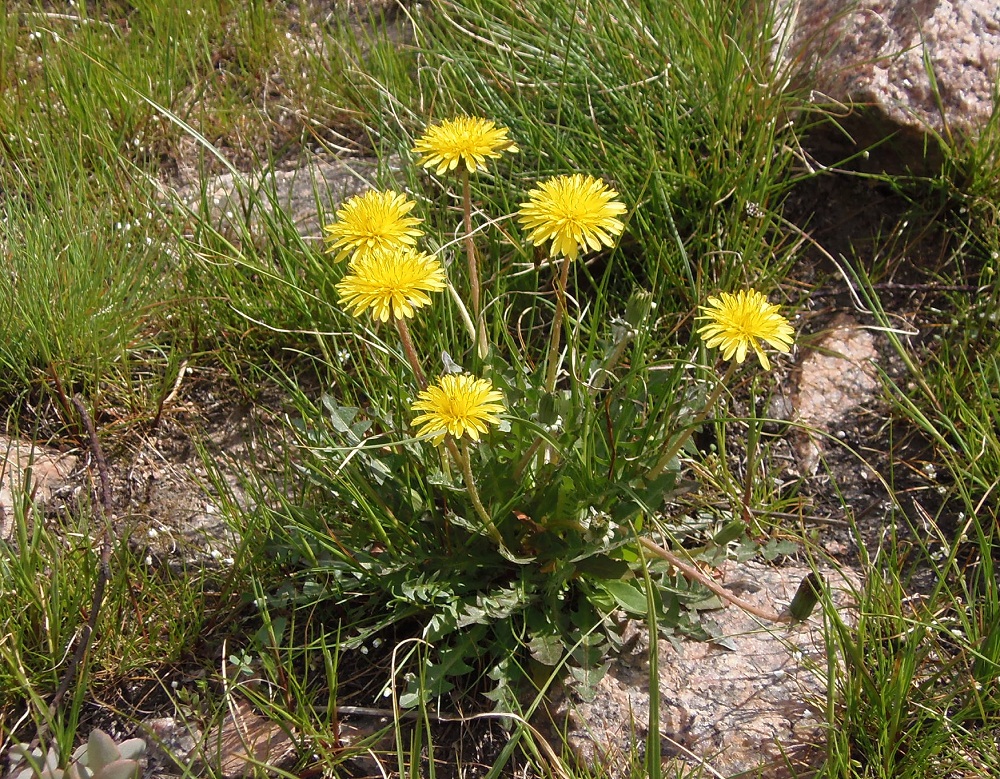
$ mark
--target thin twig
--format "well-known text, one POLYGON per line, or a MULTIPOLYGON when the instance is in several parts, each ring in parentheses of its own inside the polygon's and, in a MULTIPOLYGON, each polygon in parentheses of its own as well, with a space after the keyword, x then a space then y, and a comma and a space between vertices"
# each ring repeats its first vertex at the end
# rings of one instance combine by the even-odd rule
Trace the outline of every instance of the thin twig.
POLYGON ((695 567, 687 563, 671 552, 664 549, 651 540, 644 538, 639 538, 640 544, 647 550, 676 567, 687 579, 696 581, 701 584, 723 600, 759 618, 773 622, 786 623, 793 621, 793 617, 787 613, 779 614, 772 610, 758 607, 734 595, 695 567))
MULTIPOLYGON (((50 718, 54 716, 62 699, 76 678, 77 672, 90 646, 91 639, 96 628, 106 589, 110 576, 110 560, 113 547, 109 522, 112 505, 109 479, 107 465, 92 419, 79 395, 73 397, 72 402, 80 415, 90 440, 90 444, 98 471, 101 488, 98 512, 102 520, 102 543, 99 569, 88 620, 82 629, 79 642, 49 706, 50 718)), ((40 732, 38 738, 42 738, 44 734, 40 732)))
POLYGON ((106 520, 112 509, 109 473, 105 457, 91 417, 79 395, 75 395, 71 401, 80 415, 88 436, 97 467, 101 486, 100 501, 103 516, 106 520))
MULTIPOLYGON (((909 291, 938 293, 949 292, 962 292, 982 294, 988 287, 975 285, 921 283, 881 282, 871 284, 870 287, 875 290, 896 291, 909 291)), ((835 287, 818 289, 809 293, 810 298, 829 297, 840 295, 851 291, 846 283, 835 287)))

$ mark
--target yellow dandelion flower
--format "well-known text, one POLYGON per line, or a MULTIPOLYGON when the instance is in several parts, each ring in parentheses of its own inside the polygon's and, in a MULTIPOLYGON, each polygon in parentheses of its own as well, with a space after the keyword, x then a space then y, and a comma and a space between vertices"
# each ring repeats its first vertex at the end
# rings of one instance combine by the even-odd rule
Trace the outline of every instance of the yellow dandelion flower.
POLYGON ((431 435, 435 444, 441 444, 448 434, 458 439, 467 434, 474 441, 487 432, 490 424, 498 424, 500 420, 497 415, 506 411, 501 393, 493 388, 489 380, 463 373, 442 375, 435 384, 420 392, 417 400, 412 405, 412 410, 426 412, 413 419, 413 424, 421 427, 419 435, 431 435))
POLYGON ((326 252, 336 254, 336 261, 340 261, 353 254, 353 259, 358 259, 372 252, 415 245, 422 232, 416 227, 424 220, 406 215, 414 208, 415 203, 404 195, 390 190, 384 191, 370 190, 361 195, 350 198, 336 213, 336 219, 332 224, 325 226, 327 246, 326 252))
POLYGON ((440 175, 463 164, 472 172, 486 167, 486 158, 500 158, 502 151, 517 152, 518 148, 507 136, 509 129, 495 126, 494 122, 481 118, 460 117, 429 126, 411 150, 420 156, 417 163, 426 168, 436 167, 436 174, 440 175))
POLYGON ((407 247, 371 252, 358 257, 351 263, 349 273, 335 286, 342 304, 355 316, 360 316, 369 309, 374 319, 385 322, 391 317, 398 318, 413 317, 416 309, 430 303, 429 293, 445 289, 447 285, 444 268, 436 258, 407 247))
POLYGON ((528 201, 520 204, 519 220, 530 233, 527 238, 534 246, 552 238, 550 256, 562 255, 573 261, 582 250, 613 246, 613 236, 621 235, 624 225, 617 217, 626 211, 626 206, 616 199, 619 194, 606 186, 603 182, 588 175, 575 174, 555 177, 541 184, 539 188, 529 191, 528 201))
POLYGON ((697 318, 709 322, 697 329, 709 348, 721 346, 723 359, 729 360, 735 355, 738 364, 744 363, 749 347, 755 351, 763 368, 769 371, 770 363, 759 341, 764 341, 779 351, 785 353, 789 351, 793 338, 793 329, 786 318, 779 313, 779 307, 769 303, 764 295, 752 289, 740 291, 735 294, 721 293, 719 297, 708 297, 708 306, 699 307, 705 314, 697 318))

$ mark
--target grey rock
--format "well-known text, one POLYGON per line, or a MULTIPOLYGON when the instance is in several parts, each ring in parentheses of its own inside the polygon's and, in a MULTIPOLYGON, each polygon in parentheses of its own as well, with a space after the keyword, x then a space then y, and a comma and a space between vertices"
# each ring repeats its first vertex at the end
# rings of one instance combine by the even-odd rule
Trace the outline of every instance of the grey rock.
POLYGON ((0 436, 0 539, 9 540, 14 528, 14 504, 23 494, 31 494, 37 502, 53 507, 58 498, 65 492, 72 492, 73 488, 69 479, 78 466, 78 457, 73 454, 59 452, 27 441, 0 436))
POLYGON ((208 179, 204 186, 186 186, 177 193, 185 207, 197 212, 204 205, 211 221, 225 229, 248 223, 252 230, 265 214, 275 215, 276 209, 284 212, 302 238, 319 243, 322 224, 331 219, 336 206, 345 200, 370 188, 378 169, 378 163, 369 157, 331 160, 315 157, 293 170, 265 170, 237 175, 228 173, 208 179))
POLYGON ((194 725, 175 717, 158 717, 144 720, 140 725, 149 740, 150 746, 149 762, 146 774, 147 779, 164 776, 171 772, 183 768, 191 759, 204 734, 194 725))
MULTIPOLYGON (((816 103, 874 106, 876 115, 865 129, 877 136, 891 129, 908 128, 921 135, 928 129, 947 137, 976 136, 993 112, 1000 51, 1000 4, 994 0, 779 0, 778 13, 783 22, 776 49, 784 64, 803 63, 810 71, 816 103)), ((856 139, 865 144, 877 138, 856 139)))
MULTIPOLYGON (((798 624, 767 624, 734 606, 712 613, 724 642, 658 641, 661 752, 667 775, 685 775, 689 771, 702 770, 701 776, 726 776, 765 769, 764 776, 781 776, 781 766, 814 767, 822 748, 827 664, 821 612, 798 624)), ((551 710, 556 730, 566 735, 570 747, 584 764, 603 767, 601 775, 628 776, 630 762, 643 752, 649 717, 648 630, 638 625, 638 637, 627 642, 632 648, 616 658, 597 688, 597 695, 590 701, 576 700, 562 690, 553 694, 551 710)), ((777 568, 753 563, 733 564, 724 571, 724 583, 747 602, 778 611, 786 606, 809 569, 798 567, 777 568)), ((854 575, 830 571, 822 572, 831 586, 837 608, 847 608, 858 585, 854 575)))
POLYGON ((146 778, 167 776, 169 772, 188 769, 198 776, 218 775, 230 779, 256 775, 258 766, 273 767, 285 765, 294 757, 295 749, 289 730, 274 722, 259 715, 245 701, 231 701, 229 710, 220 722, 205 734, 193 724, 174 717, 150 718, 141 724, 152 743, 150 770, 146 778))
POLYGON ((874 404, 879 384, 877 368, 878 355, 873 335, 850 316, 843 314, 836 317, 827 331, 805 355, 797 368, 792 396, 793 418, 799 424, 792 439, 803 471, 809 474, 816 473, 824 448, 824 436, 847 421, 856 409, 874 404))
POLYGON ((258 714, 244 701, 230 703, 230 709, 221 723, 207 733, 198 748, 202 756, 195 766, 200 775, 220 775, 225 779, 235 779, 259 775, 259 766, 269 770, 285 766, 295 757, 296 749, 290 730, 258 714))

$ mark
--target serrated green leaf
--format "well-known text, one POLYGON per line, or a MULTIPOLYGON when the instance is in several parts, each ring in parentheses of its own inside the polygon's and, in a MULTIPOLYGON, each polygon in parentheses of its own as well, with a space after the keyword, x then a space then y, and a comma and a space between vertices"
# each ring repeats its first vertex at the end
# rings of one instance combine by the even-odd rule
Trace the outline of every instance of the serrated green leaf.
POLYGON ((551 634, 533 636, 528 644, 529 650, 533 659, 548 667, 554 667, 561 661, 564 651, 563 643, 559 636, 551 634))
POLYGON ((369 473, 376 484, 380 486, 392 477, 392 471, 382 460, 368 455, 363 455, 362 460, 368 467, 369 473))
POLYGON ((459 618, 455 613, 453 608, 447 608, 443 611, 439 611, 431 616, 423 632, 423 638, 433 643, 454 632, 459 628, 459 618))
POLYGON ((399 702, 401 708, 406 709, 411 709, 416 707, 420 704, 421 700, 425 700, 430 699, 428 695, 424 694, 423 689, 414 684, 400 695, 399 702))
MULTIPOLYGON (((724 604, 718 596, 711 593, 695 600, 691 600, 686 604, 688 609, 695 611, 714 611, 723 608, 724 604)), ((689 598, 692 593, 688 592, 689 598)))
POLYGON ((340 406, 332 396, 323 394, 322 399, 323 406, 327 409, 331 425, 337 432, 342 434, 350 432, 350 427, 359 411, 357 407, 340 406))
POLYGON ((575 692, 586 702, 592 701, 596 697, 598 685, 607 672, 610 663, 604 662, 591 665, 577 667, 573 666, 569 667, 569 673, 574 683, 573 687, 575 692))
POLYGON ((564 522, 576 518, 577 500, 578 491, 572 478, 564 475, 560 480, 557 495, 556 505, 554 510, 552 519, 557 522, 564 522))
POLYGON ((471 604, 464 604, 460 611, 456 627, 461 628, 474 624, 484 624, 488 622, 487 616, 487 612, 483 609, 471 604))
POLYGON ((654 511, 662 506, 673 497, 676 485, 676 472, 669 470, 660 475, 637 492, 645 508, 654 511))
POLYGON ((455 677, 469 672, 474 669, 466 663, 466 659, 476 657, 480 652, 479 642, 486 633, 486 626, 476 626, 464 632, 456 643, 446 648, 439 650, 440 662, 434 668, 441 674, 448 677, 455 677))
POLYGON ((441 659, 439 664, 429 667, 429 678, 435 689, 439 689, 436 683, 438 679, 452 678, 466 674, 474 669, 465 661, 478 653, 476 642, 472 639, 472 635, 481 635, 483 631, 470 631, 463 640, 454 646, 440 652, 441 659))
POLYGON ((666 591, 660 588, 658 593, 661 603, 660 611, 657 620, 658 625, 661 629, 665 626, 676 627, 679 619, 681 604, 679 599, 674 593, 666 591))
POLYGON ((710 641, 722 648, 732 651, 738 651, 738 648, 731 636, 724 635, 720 627, 713 619, 707 618, 701 619, 701 625, 707 634, 710 641))
POLYGON ((712 538, 712 542, 717 545, 723 546, 740 537, 746 529, 745 523, 740 520, 736 520, 728 523, 717 533, 712 538))
POLYGON ((255 633, 252 640, 253 645, 260 648, 266 648, 274 646, 280 646, 285 629, 287 625, 287 618, 282 616, 272 617, 270 626, 262 625, 255 633), (272 644, 272 633, 274 637, 274 643, 272 644))
POLYGON ((474 668, 466 661, 478 656, 481 651, 479 645, 486 631, 485 626, 475 626, 462 633, 454 633, 455 643, 450 645, 437 648, 439 659, 437 663, 427 663, 419 674, 408 685, 407 689, 400 697, 400 705, 406 708, 411 708, 423 701, 429 701, 446 693, 454 688, 453 680, 469 674, 474 668))
POLYGON ((616 579, 595 581, 596 585, 610 595, 619 607, 628 613, 639 616, 644 616, 648 609, 646 594, 639 589, 636 581, 628 582, 616 579))
POLYGON ((579 560, 576 564, 577 572, 597 579, 619 579, 627 573, 630 566, 623 560, 612 558, 604 554, 596 554, 579 560))
POLYGON ((798 544, 787 540, 781 540, 772 538, 761 548, 761 553, 765 560, 770 562, 780 556, 795 554, 799 549, 798 544))

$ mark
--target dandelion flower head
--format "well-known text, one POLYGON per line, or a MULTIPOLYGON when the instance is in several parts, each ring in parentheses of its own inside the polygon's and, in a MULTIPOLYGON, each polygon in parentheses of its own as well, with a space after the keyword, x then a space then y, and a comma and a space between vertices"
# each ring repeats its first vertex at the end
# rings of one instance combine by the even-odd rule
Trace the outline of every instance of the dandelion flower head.
POLYGON ((460 163, 465 165, 470 173, 485 167, 487 158, 500 158, 502 151, 517 152, 517 146, 507 137, 508 129, 496 126, 494 122, 482 118, 458 117, 429 126, 411 150, 420 156, 417 163, 426 168, 436 167, 436 174, 440 175, 458 167, 460 163))
POLYGON ((763 294, 752 289, 740 291, 735 294, 722 293, 717 297, 709 297, 707 306, 700 307, 703 314, 697 318, 709 321, 697 330, 709 348, 721 347, 723 359, 729 360, 735 355, 738 364, 742 364, 751 348, 755 351, 764 370, 770 370, 770 364, 760 342, 763 341, 784 354, 789 351, 793 338, 793 329, 786 318, 779 313, 779 307, 769 303, 763 294))
POLYGON ((493 388, 490 380, 464 373, 442 375, 435 384, 420 392, 417 399, 412 405, 412 410, 426 412, 413 419, 413 425, 420 426, 419 435, 431 435, 435 444, 441 444, 448 434, 459 440, 465 433, 474 441, 478 441, 480 436, 487 433, 489 425, 500 424, 499 414, 506 411, 501 393, 493 388))
POLYGON ((342 304, 356 317, 370 310, 373 319, 385 322, 391 317, 399 319, 413 317, 416 309, 431 303, 429 293, 443 290, 447 286, 444 268, 436 258, 407 247, 365 253, 351 263, 349 273, 335 286, 342 304))
POLYGON ((552 178, 529 192, 528 201, 520 204, 519 221, 529 231, 528 240, 536 246, 551 238, 550 258, 561 254, 573 261, 582 250, 596 250, 613 244, 613 238, 623 231, 623 224, 617 217, 626 211, 626 206, 617 199, 618 193, 608 187, 600 180, 585 174, 573 174, 552 178))
POLYGON ((405 247, 413 247, 422 233, 417 227, 423 219, 407 216, 416 203, 400 193, 390 190, 381 191, 369 190, 363 194, 350 198, 336 213, 335 221, 325 227, 328 253, 336 254, 336 260, 340 261, 350 256, 355 260, 377 251, 405 247))

